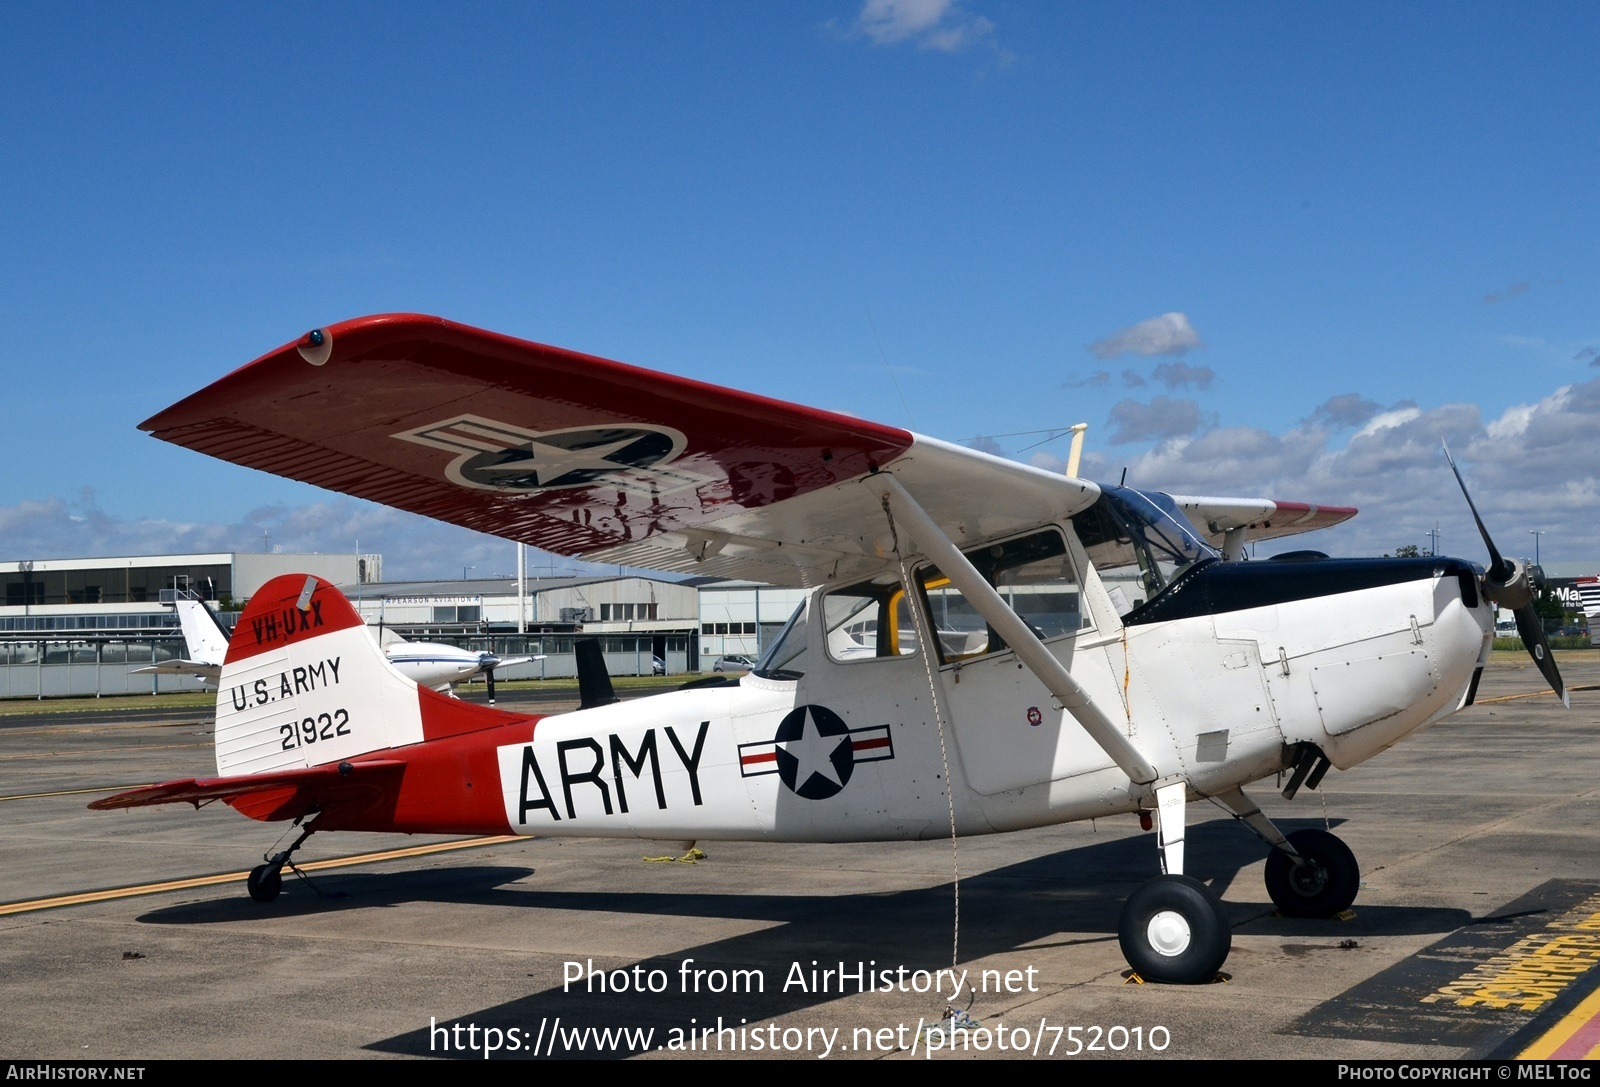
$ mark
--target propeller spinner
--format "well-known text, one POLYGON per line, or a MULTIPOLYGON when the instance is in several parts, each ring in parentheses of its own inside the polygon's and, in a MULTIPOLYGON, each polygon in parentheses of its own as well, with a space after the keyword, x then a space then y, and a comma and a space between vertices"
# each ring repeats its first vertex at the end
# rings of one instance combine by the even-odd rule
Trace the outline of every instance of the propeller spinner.
POLYGON ((1533 604, 1534 592, 1542 578, 1537 568, 1523 561, 1503 557, 1496 547, 1475 506, 1462 476, 1446 444, 1441 442, 1447 459, 1458 482, 1492 561, 1482 581, 1484 595, 1498 605, 1513 611, 1521 639, 1554 692, 1569 709, 1570 700, 1550 649, 1545 632, 1533 604))

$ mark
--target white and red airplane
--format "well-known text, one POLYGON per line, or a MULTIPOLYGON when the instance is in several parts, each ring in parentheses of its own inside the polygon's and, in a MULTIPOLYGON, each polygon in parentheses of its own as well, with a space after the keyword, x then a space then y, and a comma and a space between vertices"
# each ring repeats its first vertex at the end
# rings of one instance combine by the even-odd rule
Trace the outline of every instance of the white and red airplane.
MULTIPOLYGON (((495 700, 495 669, 542 659, 545 655, 501 657, 490 651, 480 651, 447 644, 409 641, 387 631, 376 635, 387 659, 404 675, 419 685, 450 694, 454 685, 484 675, 491 705, 495 700)), ((172 602, 179 619, 188 656, 130 670, 134 674, 190 674, 211 686, 219 686, 230 637, 215 613, 198 595, 180 595, 172 602)))
MULTIPOLYGON (((1127 898, 1119 932, 1127 960, 1146 979, 1189 983, 1212 979, 1230 951, 1231 930, 1209 888, 1184 873, 1184 815, 1190 801, 1215 800, 1267 843, 1266 890, 1284 914, 1330 917, 1350 906, 1359 885, 1358 863, 1340 839, 1317 829, 1282 835, 1243 790, 1288 770, 1287 796, 1316 787, 1330 766, 1349 769, 1471 701, 1490 646, 1496 602, 1532 615, 1528 568, 1495 552, 1489 571, 1453 558, 1224 561, 1164 496, 1070 478, 900 430, 418 316, 389 314, 319 329, 252 362, 144 423, 157 437, 225 459, 585 559, 810 587, 811 593, 748 676, 616 705, 595 653, 583 667, 583 709, 545 717, 515 715, 446 699, 397 673, 335 588, 305 574, 276 578, 253 597, 230 643, 217 700, 217 778, 178 780, 95 801, 98 809, 221 799, 252 818, 307 820, 297 841, 251 872, 250 894, 272 900, 295 848, 317 829, 853 842, 982 834, 1131 812, 1158 824, 1161 872, 1127 898)), ((1312 507, 1184 499, 1233 552, 1255 520, 1306 520, 1312 507)), ((1541 638, 1528 644, 1559 695, 1562 682, 1541 638)))

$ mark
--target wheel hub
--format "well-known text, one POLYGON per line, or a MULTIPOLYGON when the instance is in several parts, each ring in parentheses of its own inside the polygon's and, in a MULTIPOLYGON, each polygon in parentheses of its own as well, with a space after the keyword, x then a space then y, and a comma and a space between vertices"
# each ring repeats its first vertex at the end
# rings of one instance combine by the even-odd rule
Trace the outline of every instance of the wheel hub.
POLYGON ((1329 870, 1322 864, 1308 857, 1302 863, 1293 867, 1288 874, 1290 883, 1296 892, 1306 897, 1312 897, 1321 893, 1329 882, 1329 870))
POLYGON ((1163 956, 1172 957, 1179 955, 1187 950, 1192 940, 1192 932, 1188 921, 1181 913, 1165 909, 1152 916, 1147 926, 1147 940, 1152 949, 1163 956))

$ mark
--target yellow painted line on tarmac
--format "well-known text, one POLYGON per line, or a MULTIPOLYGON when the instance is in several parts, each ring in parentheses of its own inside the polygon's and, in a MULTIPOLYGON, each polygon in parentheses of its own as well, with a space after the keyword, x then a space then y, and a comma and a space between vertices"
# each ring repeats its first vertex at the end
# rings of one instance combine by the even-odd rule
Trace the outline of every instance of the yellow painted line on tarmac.
MULTIPOLYGON (((1543 696, 1554 696, 1548 688, 1536 691, 1478 699, 1474 699, 1474 705, 1490 704, 1543 696)), ((1568 692, 1591 691, 1600 689, 1600 685, 1581 685, 1566 688, 1568 692)))
POLYGON ((132 745, 126 746, 25 753, 0 755, 0 760, 16 760, 53 757, 94 755, 115 752, 138 752, 214 746, 211 742, 162 745, 132 745))
POLYGON ((148 783, 129 785, 85 788, 0 796, 0 802, 39 798, 95 793, 111 793, 149 787, 148 783))
MULTIPOLYGON (((108 889, 0 905, 0 917, 40 910, 204 887, 245 880, 249 872, 241 871, 193 878, 108 889)), ((501 835, 454 841, 310 862, 296 865, 302 870, 314 871, 352 866, 487 846, 528 839, 515 835, 501 835)))
POLYGON ((1517 1059, 1536 1060, 1578 1060, 1593 1059, 1600 1047, 1600 988, 1597 988, 1554 1026, 1517 1055, 1517 1059))

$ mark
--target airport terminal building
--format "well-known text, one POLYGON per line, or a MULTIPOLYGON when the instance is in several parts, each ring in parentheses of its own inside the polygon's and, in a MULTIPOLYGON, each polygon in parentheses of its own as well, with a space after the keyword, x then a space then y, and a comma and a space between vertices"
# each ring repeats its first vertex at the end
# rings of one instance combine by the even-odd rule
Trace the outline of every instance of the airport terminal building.
MULTIPOLYGON (((171 613, 159 607, 162 591, 186 590, 228 611, 233 601, 246 599, 270 579, 284 573, 309 572, 339 584, 381 581, 381 555, 275 553, 217 553, 76 559, 44 559, 0 562, 0 580, 4 586, 4 605, 0 607, 0 630, 9 631, 135 627, 129 618, 171 618, 171 613), (83 622, 63 623, 68 617, 80 617, 83 622)), ((163 622, 151 622, 151 627, 172 626, 163 622)))
POLYGON ((225 614, 276 575, 309 571, 336 583, 375 581, 381 576, 381 556, 347 554, 223 553, 70 559, 38 559, 0 562, 0 579, 4 584, 4 603, 0 605, 0 697, 43 697, 135 693, 201 688, 199 682, 187 676, 129 675, 132 668, 185 656, 174 611, 161 603, 176 591, 193 592, 225 614))

